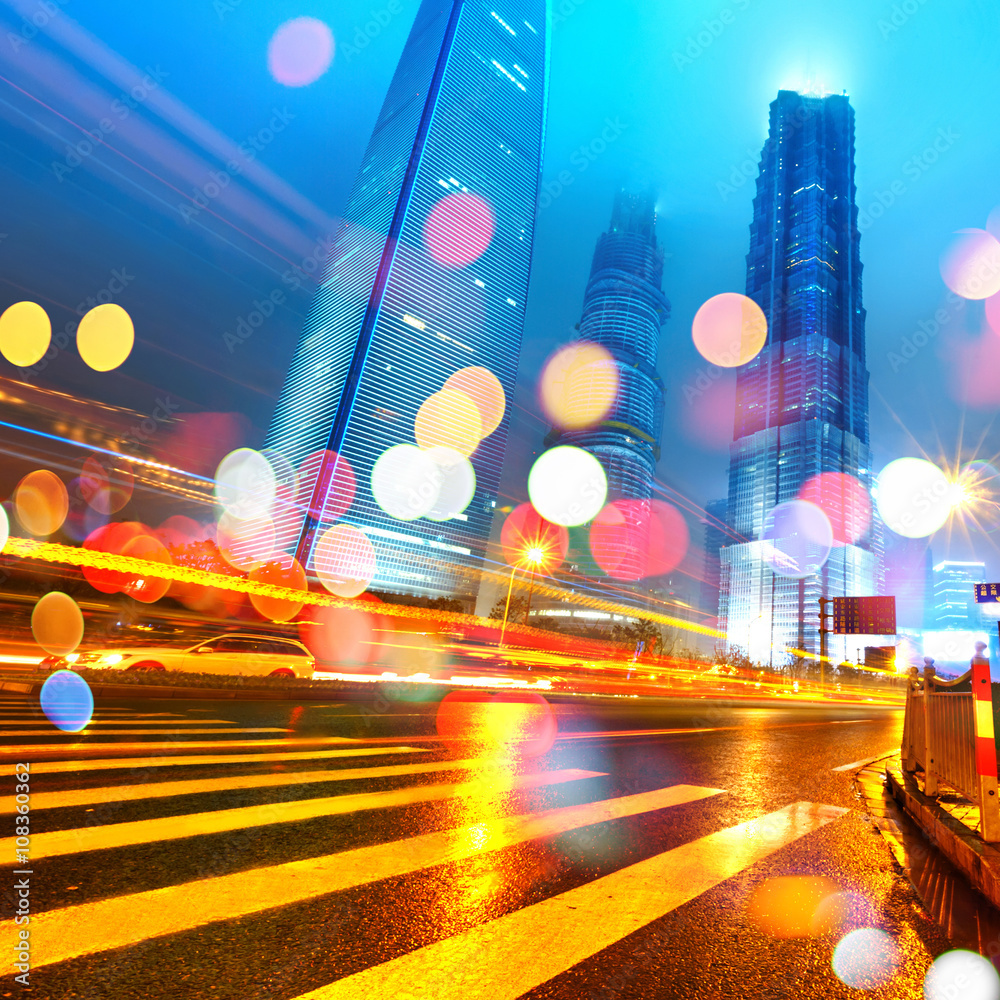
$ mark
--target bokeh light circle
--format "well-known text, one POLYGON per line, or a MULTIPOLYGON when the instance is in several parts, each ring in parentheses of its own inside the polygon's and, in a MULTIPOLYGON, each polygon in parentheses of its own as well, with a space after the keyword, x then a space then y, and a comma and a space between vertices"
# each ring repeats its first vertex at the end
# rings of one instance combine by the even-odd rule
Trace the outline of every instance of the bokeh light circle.
POLYGON ((276 532, 273 520, 265 513, 252 518, 244 519, 235 518, 227 512, 222 512, 217 525, 216 540, 220 554, 234 568, 247 572, 266 560, 275 549, 276 532))
POLYGON ((986 319, 993 333, 1000 337, 1000 292, 986 299, 985 306, 986 319))
POLYGON ((541 516, 555 524, 569 526, 582 524, 594 518, 605 504, 608 486, 606 473, 597 458, 580 448, 573 446, 558 446, 543 453, 534 463, 528 477, 528 492, 532 503, 541 516))
MULTIPOLYGON (((155 535, 144 533, 135 536, 122 546, 121 554, 126 557, 167 565, 172 565, 174 561, 168 549, 155 535)), ((142 603, 154 603, 164 597, 171 588, 171 581, 162 577, 132 573, 122 589, 123 593, 142 603)))
POLYGON ((577 429, 593 425, 605 417, 613 407, 617 398, 619 385, 618 367, 609 351, 599 345, 582 341, 567 345, 555 352, 545 364, 539 384, 539 389, 542 406, 555 425, 569 429, 577 429))
POLYGON ((917 538, 930 536, 945 524, 954 505, 955 491, 942 470, 928 460, 913 458, 901 458, 889 463, 878 476, 873 493, 879 513, 884 523, 894 532, 905 537, 917 538))
POLYGON ((122 465, 112 470, 93 456, 89 456, 83 463, 79 487, 82 498, 96 511, 105 515, 116 513, 126 506, 134 491, 134 477, 130 471, 122 465))
POLYGON ((501 383, 489 369, 479 366, 471 366, 459 370, 447 379, 443 388, 460 391, 473 400, 478 409, 480 417, 482 438, 488 437, 499 427, 506 409, 506 397, 501 383))
POLYGON ((489 754, 511 754, 521 757, 537 757, 549 751, 557 737, 557 720, 551 707, 542 696, 532 692, 503 692, 493 695, 483 691, 454 691, 445 696, 438 708, 435 721, 439 737, 444 740, 470 744, 489 754))
POLYGON ((985 299, 1000 292, 1000 241, 986 230, 976 229, 964 229, 956 232, 941 257, 939 263, 941 276, 949 289, 966 299, 977 300, 985 299))
POLYGON ((818 931, 816 916, 822 902, 840 891, 839 885, 828 877, 799 875, 771 878, 755 887, 751 894, 747 909, 747 914, 751 922, 762 931, 778 938, 816 937, 818 931))
POLYGON ((414 435, 419 447, 426 449, 441 447, 451 448, 465 456, 471 455, 477 448, 482 438, 482 422, 479 409, 474 401, 462 391, 446 387, 426 399, 420 407, 415 419, 414 435))
POLYGON ((37 536, 47 536, 58 530, 66 519, 69 509, 69 498, 67 488, 60 478, 48 470, 38 470, 25 475, 14 491, 14 502, 17 519, 30 534, 37 536))
POLYGON ((539 572, 549 573, 556 569, 564 560, 569 548, 569 533, 565 527, 552 523, 541 516, 531 503, 518 505, 505 519, 501 528, 501 546, 504 558, 508 565, 532 568, 539 572), (528 559, 530 552, 537 552, 541 557, 541 561, 536 563, 528 559))
POLYGON ((824 472, 810 478, 800 490, 797 498, 817 505, 827 516, 833 530, 834 546, 841 546, 856 542, 864 536, 871 524, 872 504, 867 490, 859 480, 850 474, 837 472, 824 472))
POLYGON ((370 663, 374 655, 376 642, 375 617, 366 611, 349 607, 319 606, 311 613, 308 621, 303 621, 298 624, 300 638, 319 663, 318 670, 328 665, 337 666, 361 666, 370 663))
POLYGON ((435 462, 440 478, 440 486, 437 499, 425 516, 430 520, 441 522, 449 520, 464 512, 474 497, 477 481, 473 465, 468 458, 451 448, 437 447, 429 450, 427 454, 435 462))
POLYGON ((312 17, 305 16, 292 19, 279 26, 270 39, 267 55, 268 69, 271 75, 277 82, 290 87, 301 87, 316 82, 329 68, 335 55, 335 41, 331 29, 322 21, 312 17))
POLYGON ((352 525, 340 524, 327 529, 318 539, 313 554, 313 568, 324 587, 333 594, 345 598, 356 598, 368 588, 375 576, 377 568, 376 554, 372 543, 364 532, 352 525))
POLYGON ((9 536, 9 520, 6 510, 0 505, 0 552, 5 547, 9 536))
POLYGON ((275 497, 276 481, 274 469, 262 454, 249 448, 242 448, 231 452, 222 459, 216 471, 214 492, 218 503, 233 517, 241 519, 255 518, 268 514, 275 497))
POLYGON ((699 353, 712 364, 726 368, 737 367, 750 361, 760 352, 767 340, 767 320, 760 306, 747 296, 738 293, 726 292, 708 299, 697 311, 692 326, 692 338, 699 353))
POLYGON ((307 582, 306 575, 298 561, 291 556, 283 553, 274 553, 269 560, 253 568, 247 576, 250 581, 299 591, 303 592, 303 600, 299 601, 273 597, 258 593, 250 593, 250 602, 260 615, 266 619, 278 622, 288 621, 295 617, 304 607, 307 590, 307 582))
POLYGON ((925 977, 923 989, 925 1000, 1000 1000, 1000 978, 992 962, 987 958, 977 953, 965 950, 953 950, 940 955, 932 964, 925 977))
MULTIPOLYGON (((321 450, 311 454, 300 464, 295 484, 295 503, 300 509, 308 511, 310 516, 328 522, 334 521, 343 515, 354 501, 356 490, 356 478, 352 467, 345 457, 331 450, 321 450), (321 476, 325 485, 317 495, 316 486, 321 476)), ((275 497, 279 500, 287 500, 292 483, 284 466, 279 464, 281 480, 276 479, 275 497)), ((275 507, 282 508, 284 504, 278 503, 275 507)))
POLYGON ((88 366, 99 373, 117 369, 129 356, 134 345, 134 327, 131 318, 124 308, 114 303, 105 303, 90 309, 79 322, 76 335, 77 348, 81 357, 88 366))
POLYGON ((892 978, 899 960, 898 949, 890 936, 885 932, 872 928, 859 928, 843 937, 835 948, 832 961, 833 971, 844 984, 857 989, 868 990, 876 989, 892 978))
POLYGON ((786 578, 801 579, 816 573, 828 559, 833 545, 833 529, 825 513, 817 505, 801 500, 792 500, 776 505, 765 517, 760 539, 762 544, 762 555, 775 574, 786 578))
POLYGON ((47 719, 58 729, 65 732, 75 733, 83 730, 89 723, 93 715, 94 705, 93 695, 86 681, 71 670, 59 670, 50 675, 43 684, 39 694, 40 706, 47 719))
POLYGON ((405 521, 414 520, 423 516, 433 509, 438 499, 441 483, 441 477, 434 459, 426 452, 412 445, 397 445, 384 452, 375 463, 371 477, 372 492, 377 503, 389 516, 405 521))
POLYGON ((690 539, 687 525, 680 511, 663 501, 626 499, 607 504, 595 518, 589 532, 590 549, 596 563, 606 574, 618 580, 633 581, 670 572, 680 564, 687 552, 690 539))
POLYGON ((7 361, 19 367, 28 367, 40 361, 50 346, 51 338, 51 322, 44 308, 34 302, 22 301, 9 306, 0 316, 0 352, 7 361))
POLYGON ((58 591, 54 591, 45 595, 36 602, 31 617, 31 627, 33 636, 37 644, 50 654, 64 656, 74 651, 82 640, 84 632, 84 619, 80 609, 71 596, 58 591))
POLYGON ((429 214, 424 227, 424 241, 429 254, 437 263, 447 267, 459 268, 467 266, 480 258, 490 245, 495 231, 495 217, 491 206, 480 196, 463 192, 448 194, 436 204, 429 214))

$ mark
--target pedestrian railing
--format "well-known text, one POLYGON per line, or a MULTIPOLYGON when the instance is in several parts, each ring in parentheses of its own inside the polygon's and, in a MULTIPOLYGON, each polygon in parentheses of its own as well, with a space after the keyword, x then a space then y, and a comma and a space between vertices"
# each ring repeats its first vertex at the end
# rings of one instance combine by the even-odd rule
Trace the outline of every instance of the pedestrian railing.
POLYGON ((903 770, 912 773, 919 769, 924 771, 924 793, 930 796, 937 795, 943 783, 980 807, 980 832, 985 842, 1000 842, 1000 805, 997 792, 997 761, 993 722, 989 661, 979 657, 971 669, 956 680, 946 681, 936 676, 932 667, 925 668, 922 680, 917 669, 912 667, 908 678, 902 748, 903 770), (955 690, 967 683, 971 684, 969 691, 955 690))

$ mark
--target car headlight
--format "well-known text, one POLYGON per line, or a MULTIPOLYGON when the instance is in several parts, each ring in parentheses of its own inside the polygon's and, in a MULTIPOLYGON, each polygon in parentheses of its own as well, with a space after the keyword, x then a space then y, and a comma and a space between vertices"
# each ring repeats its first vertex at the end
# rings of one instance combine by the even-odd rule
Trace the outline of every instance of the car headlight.
POLYGON ((124 660, 125 657, 121 654, 114 653, 116 654, 108 654, 100 657, 98 661, 100 664, 110 666, 116 665, 124 660))

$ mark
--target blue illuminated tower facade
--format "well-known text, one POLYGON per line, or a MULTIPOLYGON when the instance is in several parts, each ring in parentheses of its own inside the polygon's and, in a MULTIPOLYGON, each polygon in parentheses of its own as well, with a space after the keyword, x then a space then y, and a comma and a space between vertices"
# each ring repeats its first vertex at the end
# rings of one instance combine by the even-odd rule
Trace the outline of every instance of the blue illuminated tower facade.
POLYGON ((423 0, 373 132, 317 294, 278 402, 266 443, 297 469, 308 456, 325 451, 339 457, 325 459, 304 485, 310 502, 286 507, 278 527, 281 539, 309 570, 318 534, 335 521, 356 525, 374 545, 378 569, 372 588, 437 597, 474 592, 476 567, 485 554, 505 448, 509 413, 473 454, 477 488, 470 506, 449 521, 398 519, 378 506, 370 486, 373 464, 389 447, 414 443, 415 418, 420 405, 459 370, 479 366, 493 372, 510 401, 517 371, 531 260, 547 98, 548 47, 545 0, 423 0), (430 242, 427 220, 450 195, 473 213, 460 208, 430 242), (347 462, 357 483, 351 505, 338 515, 342 463, 347 462))
MULTIPOLYGON (((662 290, 664 256, 656 237, 657 216, 654 195, 621 190, 616 195, 609 229, 599 237, 585 293, 580 327, 580 340, 602 346, 613 356, 618 375, 618 392, 613 406, 599 423, 583 430, 552 431, 546 443, 571 444, 588 450, 599 459, 608 477, 608 499, 651 500, 655 470, 659 454, 664 411, 664 386, 656 370, 661 328, 669 316, 670 305, 662 290)), ((638 528, 648 527, 649 517, 638 504, 631 509, 638 528)), ((640 555, 635 552, 620 568, 624 580, 637 575, 627 563, 640 555)))
MULTIPOLYGON (((868 389, 860 244, 855 197, 854 114, 846 95, 815 97, 782 90, 770 107, 769 136, 762 150, 747 260, 746 294, 761 307, 768 321, 767 343, 758 356, 738 370, 734 437, 730 458, 727 524, 737 541, 721 548, 720 623, 730 645, 743 647, 756 660, 795 658, 780 649, 786 646, 813 654, 818 650, 818 597, 874 595, 882 585, 881 536, 878 523, 854 543, 835 547, 821 571, 801 581, 775 575, 762 557, 761 529, 765 516, 775 505, 795 498, 804 483, 819 472, 847 473, 871 488, 868 389)), ((831 644, 831 655, 843 648, 831 644)))

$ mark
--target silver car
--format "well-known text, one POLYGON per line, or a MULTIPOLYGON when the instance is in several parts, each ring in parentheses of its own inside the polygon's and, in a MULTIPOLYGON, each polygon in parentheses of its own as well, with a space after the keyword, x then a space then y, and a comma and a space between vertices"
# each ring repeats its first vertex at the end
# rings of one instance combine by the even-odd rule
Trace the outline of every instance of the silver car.
POLYGON ((60 657, 48 657, 42 664, 54 668, 119 670, 126 671, 154 671, 173 670, 202 673, 261 675, 272 677, 294 677, 312 679, 316 661, 307 648, 296 640, 234 633, 218 636, 186 649, 174 647, 126 647, 91 650, 60 657))

